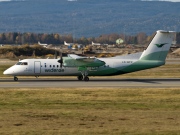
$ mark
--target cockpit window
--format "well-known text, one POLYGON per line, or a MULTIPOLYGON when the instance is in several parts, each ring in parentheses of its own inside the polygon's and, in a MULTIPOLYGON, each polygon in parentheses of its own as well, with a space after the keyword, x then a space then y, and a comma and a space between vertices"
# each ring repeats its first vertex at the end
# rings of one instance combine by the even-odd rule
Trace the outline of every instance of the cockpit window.
POLYGON ((28 65, 28 63, 26 62, 19 62, 15 65, 28 65))
POLYGON ((22 62, 19 62, 15 65, 21 65, 22 62))
POLYGON ((26 62, 22 62, 21 66, 22 65, 28 65, 28 63, 26 62))

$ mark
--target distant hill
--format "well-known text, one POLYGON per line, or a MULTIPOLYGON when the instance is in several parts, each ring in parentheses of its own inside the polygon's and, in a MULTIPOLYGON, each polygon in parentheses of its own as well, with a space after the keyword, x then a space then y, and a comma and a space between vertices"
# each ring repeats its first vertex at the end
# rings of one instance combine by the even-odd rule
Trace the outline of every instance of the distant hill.
POLYGON ((180 31, 180 11, 179 13, 180 2, 163 2, 153 1, 149 2, 145 1, 136 0, 70 0, 72 1, 64 0, 28 0, 22 1, 20 0, 18 1, 0 2, 0 32, 25 32, 48 33, 73 34, 74 37, 93 37, 108 33, 118 33, 135 34, 140 32, 144 32, 148 34, 151 34, 160 29, 169 30, 173 30, 180 31))

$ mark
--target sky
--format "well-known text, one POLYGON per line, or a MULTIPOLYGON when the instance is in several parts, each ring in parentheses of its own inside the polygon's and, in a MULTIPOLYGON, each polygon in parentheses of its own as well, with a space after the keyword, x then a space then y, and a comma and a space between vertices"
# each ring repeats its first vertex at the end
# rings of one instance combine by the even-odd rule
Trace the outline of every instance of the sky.
POLYGON ((180 0, 140 0, 143 1, 165 1, 176 2, 180 2, 180 0))
MULTIPOLYGON (((167 1, 176 2, 180 2, 180 0, 140 0, 143 1, 167 1)), ((25 1, 23 0, 0 0, 0 2, 7 1, 25 1)), ((74 0, 72 0, 72 1, 73 1, 74 0)))
POLYGON ((0 0, 0 2, 4 2, 13 1, 26 1, 24 0, 0 0))

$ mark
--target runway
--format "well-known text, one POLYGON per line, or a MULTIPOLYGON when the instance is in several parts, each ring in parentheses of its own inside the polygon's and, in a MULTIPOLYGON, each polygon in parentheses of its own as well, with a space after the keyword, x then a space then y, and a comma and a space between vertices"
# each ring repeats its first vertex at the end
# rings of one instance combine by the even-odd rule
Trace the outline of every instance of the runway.
POLYGON ((60 78, 40 78, 36 79, 32 78, 24 79, 26 78, 19 78, 19 81, 15 82, 11 77, 11 79, 7 78, 9 79, 0 79, 0 88, 46 88, 71 88, 81 88, 100 87, 98 88, 106 87, 104 88, 111 87, 118 87, 122 88, 122 87, 126 88, 131 87, 153 87, 157 88, 174 87, 180 87, 180 79, 171 78, 159 79, 151 79, 153 78, 147 79, 129 79, 109 78, 111 79, 103 78, 91 78, 90 81, 87 82, 83 81, 79 81, 75 78, 64 78, 66 79, 60 78))

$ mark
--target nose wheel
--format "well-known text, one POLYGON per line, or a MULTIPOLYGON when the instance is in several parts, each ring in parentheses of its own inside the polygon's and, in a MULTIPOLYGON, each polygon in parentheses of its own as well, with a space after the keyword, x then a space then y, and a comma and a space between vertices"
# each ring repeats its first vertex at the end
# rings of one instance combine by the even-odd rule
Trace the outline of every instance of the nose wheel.
POLYGON ((18 79, 15 75, 14 77, 14 81, 18 81, 18 79))

